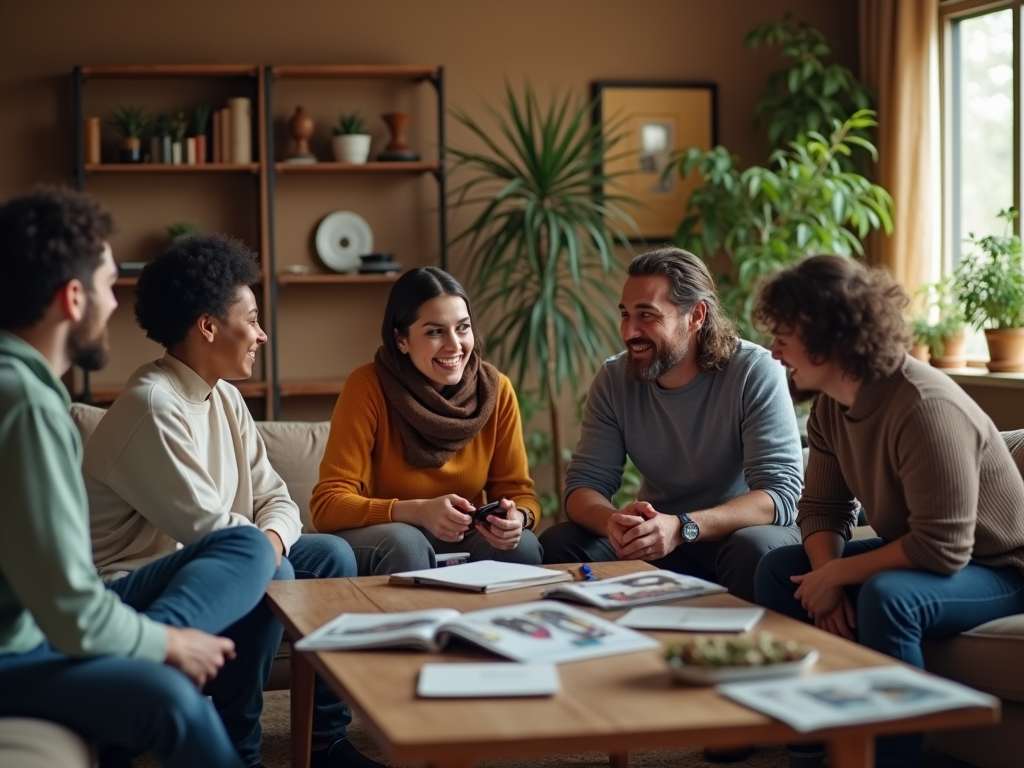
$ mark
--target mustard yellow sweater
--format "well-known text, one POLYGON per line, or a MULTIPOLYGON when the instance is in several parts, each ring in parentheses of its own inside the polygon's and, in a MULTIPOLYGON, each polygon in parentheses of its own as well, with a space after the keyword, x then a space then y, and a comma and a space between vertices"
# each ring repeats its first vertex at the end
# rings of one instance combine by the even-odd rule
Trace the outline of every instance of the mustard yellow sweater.
POLYGON ((540 508, 529 474, 517 400, 509 379, 500 373, 496 408, 478 435, 440 468, 415 468, 403 459, 403 441, 372 363, 357 369, 347 380, 333 413, 329 438, 310 505, 312 521, 318 531, 325 532, 391 522, 391 509, 395 501, 434 498, 453 492, 480 506, 487 500, 510 499, 520 508, 532 511, 535 522, 540 518, 540 508))

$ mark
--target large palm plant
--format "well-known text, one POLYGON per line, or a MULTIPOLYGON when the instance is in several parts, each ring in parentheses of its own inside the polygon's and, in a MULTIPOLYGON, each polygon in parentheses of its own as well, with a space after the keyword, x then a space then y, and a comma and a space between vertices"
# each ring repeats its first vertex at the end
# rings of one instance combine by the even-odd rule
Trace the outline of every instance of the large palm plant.
POLYGON ((454 190, 455 206, 472 206, 475 219, 452 242, 468 245, 469 284, 490 334, 489 347, 520 391, 528 375, 534 374, 550 418, 555 490, 560 503, 564 486, 559 397, 567 383, 576 393, 582 373, 593 370, 619 343, 613 311, 617 301, 605 278, 617 264, 614 241, 628 242, 621 227, 632 223, 618 208, 629 199, 606 191, 615 181, 601 171, 608 152, 622 137, 613 129, 589 124, 591 105, 576 102, 571 95, 553 95, 544 109, 528 83, 521 98, 507 85, 502 110, 486 106, 494 125, 486 127, 461 109, 452 114, 482 145, 480 149, 447 148, 455 160, 453 171, 468 175, 454 190))

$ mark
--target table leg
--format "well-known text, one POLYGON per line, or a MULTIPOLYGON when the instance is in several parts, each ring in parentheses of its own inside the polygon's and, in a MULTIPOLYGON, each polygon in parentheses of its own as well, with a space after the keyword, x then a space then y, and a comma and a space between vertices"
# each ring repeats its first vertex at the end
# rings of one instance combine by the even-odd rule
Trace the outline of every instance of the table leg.
POLYGON ((290 660, 290 673, 291 691, 290 700, 292 768, 308 768, 310 763, 312 722, 313 716, 314 669, 303 654, 292 649, 290 660))
POLYGON ((619 753, 609 753, 609 760, 610 768, 628 768, 628 752, 623 752, 619 753))
POLYGON ((874 745, 875 739, 873 735, 859 735, 831 739, 827 742, 829 763, 830 768, 874 768, 874 745))

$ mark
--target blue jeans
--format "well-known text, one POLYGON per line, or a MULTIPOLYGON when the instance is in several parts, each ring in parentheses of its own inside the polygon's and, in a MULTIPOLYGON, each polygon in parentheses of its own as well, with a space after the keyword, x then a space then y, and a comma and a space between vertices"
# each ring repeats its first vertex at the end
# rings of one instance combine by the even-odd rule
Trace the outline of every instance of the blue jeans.
MULTIPOLYGON (((1024 612, 1024 575, 1011 568, 994 569, 971 563, 955 574, 946 576, 922 570, 894 570, 876 574, 861 585, 848 586, 845 591, 856 611, 856 636, 860 644, 920 668, 924 666, 921 644, 923 640, 944 640, 991 620, 1024 612)), ((791 546, 770 551, 759 563, 755 579, 757 604, 810 624, 810 618, 794 596, 797 586, 789 577, 810 572, 810 563, 803 546, 791 546)), ((922 740, 920 735, 878 738, 876 746, 876 765, 880 768, 899 768, 915 764, 922 740)), ((886 544, 879 538, 847 542, 843 554, 846 558, 876 549, 886 544)))
MULTIPOLYGON (((97 744, 120 747, 130 752, 152 751, 166 768, 213 765, 237 768, 244 764, 209 700, 179 671, 164 664, 111 656, 73 658, 45 643, 27 653, 0 655, 0 716, 35 717, 59 723, 97 744)), ((110 586, 124 601, 156 621, 175 627, 193 627, 215 634, 225 634, 252 614, 261 601, 275 568, 273 553, 264 535, 254 528, 234 528, 212 533, 196 543, 143 568, 110 586)), ((223 675, 236 662, 227 663, 223 675)))

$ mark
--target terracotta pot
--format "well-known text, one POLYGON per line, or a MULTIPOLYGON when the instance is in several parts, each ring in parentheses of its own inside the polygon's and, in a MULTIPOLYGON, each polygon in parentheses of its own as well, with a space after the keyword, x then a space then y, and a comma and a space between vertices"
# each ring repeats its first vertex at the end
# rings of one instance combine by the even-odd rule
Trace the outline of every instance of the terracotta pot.
POLYGON ((926 344, 920 344, 914 343, 909 352, 910 356, 923 362, 929 362, 930 354, 929 346, 926 344))
POLYGON ((943 349, 943 354, 938 357, 932 357, 931 362, 934 367, 947 369, 962 368, 966 367, 967 362, 966 357, 966 339, 962 332, 949 337, 942 337, 943 349))
POLYGON ((121 139, 118 149, 118 161, 124 163, 137 163, 141 162, 141 139, 137 137, 121 139))
POLYGON ((195 139, 195 151, 196 155, 195 160, 196 164, 205 164, 207 161, 207 137, 204 135, 198 135, 194 137, 195 139))
POLYGON ((990 372, 998 373, 1011 372, 1024 372, 1024 328, 1012 328, 1008 329, 990 329, 985 331, 991 360, 987 365, 990 372))

